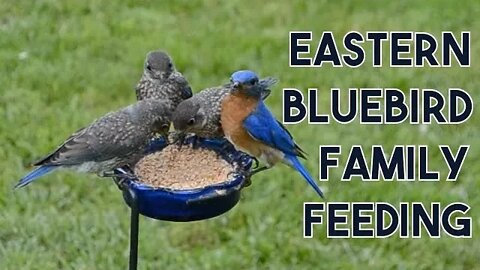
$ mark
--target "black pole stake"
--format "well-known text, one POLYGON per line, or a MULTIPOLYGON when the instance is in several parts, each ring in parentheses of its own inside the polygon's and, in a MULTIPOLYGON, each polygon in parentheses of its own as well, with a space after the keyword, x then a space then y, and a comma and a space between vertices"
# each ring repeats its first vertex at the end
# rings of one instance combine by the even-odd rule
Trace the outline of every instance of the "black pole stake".
POLYGON ((137 196, 134 190, 128 188, 128 193, 130 196, 131 206, 130 204, 131 209, 131 213, 130 234, 130 249, 129 266, 129 270, 137 270, 138 260, 138 246, 139 224, 139 216, 137 196))

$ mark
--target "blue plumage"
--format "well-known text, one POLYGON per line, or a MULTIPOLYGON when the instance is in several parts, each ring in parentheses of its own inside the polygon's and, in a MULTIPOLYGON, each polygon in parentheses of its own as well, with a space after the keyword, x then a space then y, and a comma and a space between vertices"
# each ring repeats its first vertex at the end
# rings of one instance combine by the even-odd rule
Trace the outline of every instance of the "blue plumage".
MULTIPOLYGON (((243 100, 254 98, 257 103, 253 110, 243 119, 242 126, 245 130, 256 142, 260 142, 263 146, 251 146, 258 149, 249 149, 248 145, 243 144, 243 148, 249 152, 256 154, 258 158, 264 159, 269 167, 280 161, 290 166, 299 172, 318 194, 323 198, 323 193, 313 178, 299 161, 298 157, 306 158, 300 148, 294 141, 291 135, 282 124, 278 122, 261 99, 261 88, 258 83, 258 78, 254 71, 243 70, 232 73, 231 80, 234 85, 234 89, 232 93, 238 92, 247 97, 243 100)), ((231 142, 235 145, 235 139, 230 138, 231 142)), ((226 134, 231 135, 227 129, 226 134)))
POLYGON ((303 156, 291 136, 286 130, 274 117, 265 105, 262 100, 259 100, 257 107, 243 122, 243 126, 250 135, 257 140, 262 142, 271 147, 281 151, 284 155, 283 162, 289 165, 298 171, 319 195, 319 196, 323 197, 322 191, 298 159, 297 156, 303 156))
POLYGON ((27 185, 36 179, 58 168, 58 166, 45 165, 47 166, 42 166, 35 169, 22 178, 15 186, 15 188, 19 188, 23 187, 27 185))
POLYGON ((260 100, 255 110, 243 121, 243 126, 252 137, 272 147, 282 151, 284 154, 296 155, 295 144, 289 133, 279 124, 263 102, 260 100))
POLYGON ((241 70, 234 72, 231 76, 232 83, 233 82, 243 83, 257 81, 258 83, 258 77, 256 73, 252 71, 248 70, 241 70))
POLYGON ((321 191, 320 187, 316 184, 314 179, 311 176, 306 169, 301 163, 296 156, 290 155, 285 155, 284 160, 284 162, 288 163, 300 173, 308 183, 317 193, 320 197, 324 198, 323 192, 321 191))

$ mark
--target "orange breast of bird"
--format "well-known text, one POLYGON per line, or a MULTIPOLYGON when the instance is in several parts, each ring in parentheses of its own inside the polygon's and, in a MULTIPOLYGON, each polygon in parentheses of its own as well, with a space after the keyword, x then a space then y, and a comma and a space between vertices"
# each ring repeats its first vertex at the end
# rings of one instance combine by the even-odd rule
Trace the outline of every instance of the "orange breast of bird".
POLYGON ((261 142, 257 141, 250 136, 243 126, 243 120, 255 110, 258 101, 254 98, 245 95, 241 93, 233 93, 226 96, 222 102, 221 115, 221 125, 226 138, 235 145, 236 148, 253 156, 260 156, 263 145, 261 142))

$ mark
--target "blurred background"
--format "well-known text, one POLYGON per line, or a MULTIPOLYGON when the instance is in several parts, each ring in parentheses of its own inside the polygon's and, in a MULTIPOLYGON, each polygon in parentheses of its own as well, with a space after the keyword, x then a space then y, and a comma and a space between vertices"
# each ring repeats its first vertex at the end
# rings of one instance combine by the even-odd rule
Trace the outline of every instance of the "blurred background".
MULTIPOLYGON (((276 1, 271 3, 247 0, 219 1, 113 1, 7 0, 0 4, 0 265, 0 269, 123 269, 127 267, 129 212, 116 186, 109 180, 66 172, 54 173, 21 190, 12 191, 13 185, 30 169, 29 164, 53 149, 74 131, 107 112, 134 102, 134 87, 141 74, 145 55, 150 50, 161 48, 171 53, 177 67, 189 80, 194 91, 227 82, 231 71, 248 68, 256 71, 262 76, 275 75, 281 81, 267 101, 277 118, 281 117, 281 87, 320 88, 319 111, 327 112, 329 87, 393 87, 407 90, 411 87, 432 88, 445 92, 449 86, 468 90, 474 100, 480 98, 478 88, 480 43, 478 38, 480 3, 474 0, 460 3, 453 1, 276 1), (371 68, 370 46, 366 46, 368 60, 359 68, 288 68, 288 34, 289 30, 312 30, 316 41, 323 31, 334 31, 338 43, 347 31, 394 30, 425 31, 440 37, 442 31, 471 31, 471 68, 460 68, 454 63, 452 68, 371 68)), ((455 239, 444 235, 439 239, 399 239, 397 235, 387 239, 326 239, 324 226, 316 226, 314 239, 302 239, 302 210, 304 201, 320 201, 316 195, 298 174, 281 165, 255 177, 251 186, 245 189, 240 203, 225 215, 210 220, 190 223, 170 223, 141 218, 139 269, 461 269, 480 269, 480 188, 478 158, 480 117, 474 110, 474 116, 462 125, 359 125, 358 121, 347 125, 292 125, 288 127, 298 142, 310 154, 306 166, 318 178, 318 144, 340 144, 347 150, 354 144, 362 144, 368 155, 371 144, 383 144, 388 151, 394 144, 425 144, 431 147, 430 166, 446 175, 447 169, 436 145, 449 143, 455 151, 460 144, 470 144, 471 148, 457 182, 416 183, 340 181, 342 169, 332 170, 330 181, 320 183, 330 201, 386 201, 396 206, 401 201, 441 202, 445 205, 459 200, 473 207, 467 215, 472 216, 474 239, 455 239)), ((345 164, 346 152, 339 163, 345 164)))

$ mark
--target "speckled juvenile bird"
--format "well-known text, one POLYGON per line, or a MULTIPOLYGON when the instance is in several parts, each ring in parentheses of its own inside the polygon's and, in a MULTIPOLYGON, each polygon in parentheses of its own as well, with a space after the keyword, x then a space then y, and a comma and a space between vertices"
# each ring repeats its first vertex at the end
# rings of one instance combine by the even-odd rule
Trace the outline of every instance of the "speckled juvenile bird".
POLYGON ((111 176, 113 169, 126 165, 134 165, 141 157, 151 138, 158 133, 164 135, 168 132, 170 120, 170 113, 167 102, 148 98, 114 112, 109 113, 95 121, 90 125, 77 131, 73 134, 53 152, 34 164, 39 167, 32 171, 20 180, 16 187, 23 187, 39 177, 54 170, 62 168, 72 169, 82 172, 95 173, 101 176, 111 176))
MULTIPOLYGON (((205 89, 194 95, 190 98, 181 102, 177 107, 172 116, 172 120, 175 130, 184 133, 193 133, 198 136, 204 138, 219 138, 223 137, 223 133, 220 122, 220 118, 221 102, 232 89, 232 83, 230 83, 220 86, 205 89)), ((262 99, 266 99, 271 92, 270 87, 277 83, 278 80, 272 77, 267 77, 258 81, 258 86, 262 93, 262 99)))
POLYGON ((187 80, 183 76, 180 72, 176 71, 172 59, 166 52, 160 51, 152 51, 147 54, 144 66, 144 70, 141 78, 136 87, 136 94, 137 100, 142 100, 151 98, 165 100, 170 102, 170 107, 172 112, 180 102, 192 96, 192 91, 187 80))

